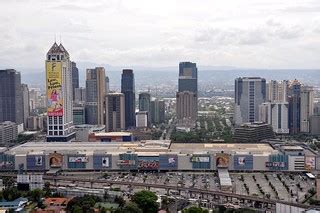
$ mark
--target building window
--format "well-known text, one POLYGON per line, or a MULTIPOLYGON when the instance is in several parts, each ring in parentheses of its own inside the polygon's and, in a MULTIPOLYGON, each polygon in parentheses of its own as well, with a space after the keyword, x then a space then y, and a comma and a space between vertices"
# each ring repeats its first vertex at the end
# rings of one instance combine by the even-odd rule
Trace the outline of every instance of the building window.
POLYGON ((54 116, 54 124, 57 124, 57 118, 58 117, 54 116))

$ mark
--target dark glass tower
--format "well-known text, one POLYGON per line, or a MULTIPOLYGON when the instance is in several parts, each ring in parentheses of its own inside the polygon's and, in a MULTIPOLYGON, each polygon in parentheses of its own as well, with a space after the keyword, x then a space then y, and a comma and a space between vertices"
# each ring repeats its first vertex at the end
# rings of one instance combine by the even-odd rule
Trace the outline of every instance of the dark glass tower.
POLYGON ((135 126, 135 87, 133 70, 131 69, 124 69, 122 74, 121 85, 121 93, 123 93, 125 97, 125 125, 126 129, 130 128, 135 126))
POLYGON ((0 70, 0 122, 9 121, 15 122, 15 123, 19 125, 19 124, 23 123, 23 111, 21 85, 21 74, 13 69, 8 69, 6 70, 0 70))
POLYGON ((179 73, 178 88, 178 92, 182 92, 187 91, 192 92, 196 94, 198 93, 198 71, 196 65, 196 63, 186 62, 180 62, 179 65, 179 73))
POLYGON ((73 92, 72 90, 73 94, 73 100, 75 100, 75 88, 79 88, 79 71, 77 67, 75 62, 72 62, 72 82, 73 92))
POLYGON ((301 90, 301 85, 299 81, 298 80, 294 80, 289 87, 289 94, 288 98, 289 106, 289 128, 290 134, 296 134, 300 132, 301 105, 301 98, 300 94, 301 90))

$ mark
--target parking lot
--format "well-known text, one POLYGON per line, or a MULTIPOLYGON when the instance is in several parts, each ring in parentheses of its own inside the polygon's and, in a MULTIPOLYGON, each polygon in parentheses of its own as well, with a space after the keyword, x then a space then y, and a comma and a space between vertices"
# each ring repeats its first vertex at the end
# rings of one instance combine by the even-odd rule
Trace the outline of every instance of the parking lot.
MULTIPOLYGON (((263 198, 280 199, 278 200, 297 202, 302 202, 309 190, 315 187, 315 181, 308 178, 303 174, 290 174, 279 172, 257 172, 253 173, 229 173, 232 180, 233 193, 253 196, 257 196, 263 198)), ((94 179, 102 179, 123 182, 129 182, 144 183, 166 185, 177 187, 196 188, 212 190, 220 190, 219 180, 216 172, 169 172, 165 173, 151 172, 142 172, 138 173, 128 172, 109 172, 105 173, 96 173, 94 176, 90 173, 81 174, 81 176, 86 177, 90 176, 94 179)), ((127 185, 113 185, 112 188, 125 192, 133 193, 145 189, 144 187, 139 187, 131 188, 127 185)), ((164 189, 154 189, 150 189, 160 195, 166 195, 167 191, 164 189)), ((176 191, 170 190, 168 194, 174 196, 178 195, 176 191)), ((178 196, 189 198, 189 195, 183 192, 178 196)), ((93 187, 99 188, 104 186, 97 184, 96 185, 93 180, 93 187)), ((79 175, 77 174, 65 173, 64 175, 79 175)))

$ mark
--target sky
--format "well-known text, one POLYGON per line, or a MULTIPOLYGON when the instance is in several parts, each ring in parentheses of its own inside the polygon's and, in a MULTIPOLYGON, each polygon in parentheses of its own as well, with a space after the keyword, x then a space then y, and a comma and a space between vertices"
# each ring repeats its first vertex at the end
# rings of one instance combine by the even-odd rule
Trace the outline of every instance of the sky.
POLYGON ((298 68, 316 69, 320 67, 320 0, 157 0, 97 0, 93 1, 85 0, 0 0, 1 11, 0 16, 0 68, 43 69, 45 56, 55 39, 60 43, 60 37, 64 46, 68 51, 73 61, 128 67, 133 66, 158 67, 177 66, 180 61, 190 61, 195 62, 200 66, 230 66, 246 68, 298 68))

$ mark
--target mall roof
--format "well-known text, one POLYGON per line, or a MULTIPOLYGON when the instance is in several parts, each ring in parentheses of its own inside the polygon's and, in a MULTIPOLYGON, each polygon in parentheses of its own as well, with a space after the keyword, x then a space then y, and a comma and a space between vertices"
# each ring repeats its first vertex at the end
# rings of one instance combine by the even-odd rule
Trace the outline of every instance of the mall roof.
POLYGON ((280 152, 272 148, 269 144, 255 143, 248 144, 246 143, 194 143, 171 143, 167 140, 146 140, 148 141, 132 142, 29 142, 12 148, 5 153, 18 155, 33 154, 47 154, 56 152, 64 154, 72 154, 76 153, 81 154, 104 153, 113 154, 129 152, 134 152, 140 155, 149 155, 162 153, 175 154, 196 154, 219 153, 223 151, 226 153, 235 154, 263 154, 261 155, 276 154, 280 152))

